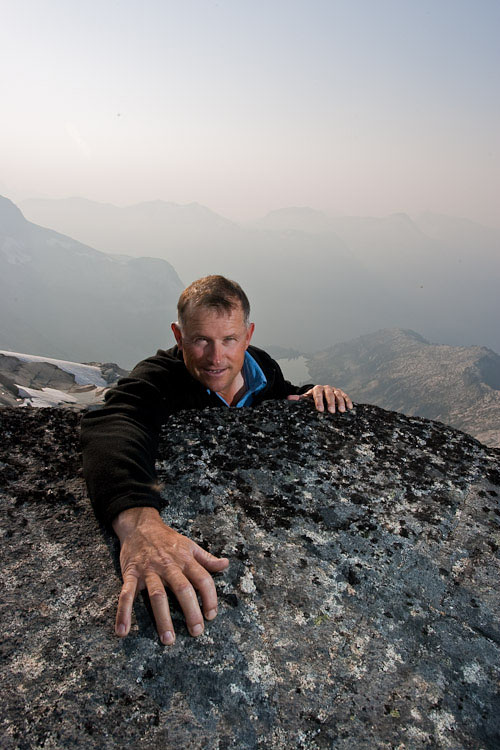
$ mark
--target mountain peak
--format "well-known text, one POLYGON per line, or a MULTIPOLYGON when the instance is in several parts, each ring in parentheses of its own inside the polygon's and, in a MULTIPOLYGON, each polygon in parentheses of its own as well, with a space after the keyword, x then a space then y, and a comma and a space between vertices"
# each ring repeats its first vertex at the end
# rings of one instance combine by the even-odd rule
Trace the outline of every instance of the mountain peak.
POLYGON ((3 196, 0 196, 0 223, 3 230, 7 232, 18 228, 27 222, 20 209, 9 199, 3 196))

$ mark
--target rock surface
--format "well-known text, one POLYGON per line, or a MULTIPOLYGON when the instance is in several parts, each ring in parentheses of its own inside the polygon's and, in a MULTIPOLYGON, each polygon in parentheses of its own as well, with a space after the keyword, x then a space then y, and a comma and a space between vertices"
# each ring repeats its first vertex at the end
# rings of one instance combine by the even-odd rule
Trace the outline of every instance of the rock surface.
POLYGON ((166 496, 163 518, 214 552, 231 558, 230 569, 218 577, 219 615, 198 639, 190 638, 177 611, 174 618, 178 641, 170 650, 159 644, 145 600, 137 599, 133 632, 123 641, 113 636, 115 605, 120 586, 116 541, 96 523, 86 498, 79 466, 77 427, 79 414, 61 409, 0 409, 3 530, 4 572, 1 613, 4 671, 0 741, 3 748, 25 750, 33 748, 195 748, 200 750, 300 748, 310 750, 494 749, 500 747, 500 630, 499 625, 500 453, 440 424, 360 405, 347 415, 319 415, 307 404, 280 402, 249 410, 194 412, 173 419, 159 449, 159 475, 166 496))

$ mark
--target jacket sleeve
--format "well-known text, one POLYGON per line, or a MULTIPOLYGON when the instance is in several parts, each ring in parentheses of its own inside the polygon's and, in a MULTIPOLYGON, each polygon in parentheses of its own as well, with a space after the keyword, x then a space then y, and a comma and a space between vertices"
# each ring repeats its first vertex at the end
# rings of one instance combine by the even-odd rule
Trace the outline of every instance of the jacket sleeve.
POLYGON ((312 384, 306 384, 301 386, 297 386, 293 385, 290 381, 284 380, 284 383, 286 391, 286 396, 291 395, 300 395, 305 393, 309 390, 315 386, 312 384))
POLYGON ((84 474, 92 504, 97 517, 105 523, 110 523, 117 514, 129 508, 141 506, 160 508, 160 495, 156 480, 155 462, 160 426, 168 414, 162 394, 155 380, 143 377, 152 368, 140 363, 128 377, 120 380, 118 384, 107 392, 105 407, 86 413, 82 420, 81 435, 84 474))

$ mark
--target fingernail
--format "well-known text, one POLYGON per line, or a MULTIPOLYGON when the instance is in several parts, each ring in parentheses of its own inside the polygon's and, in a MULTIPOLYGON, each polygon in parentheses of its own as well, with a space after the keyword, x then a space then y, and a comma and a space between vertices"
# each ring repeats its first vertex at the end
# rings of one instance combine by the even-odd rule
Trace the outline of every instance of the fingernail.
POLYGON ((116 631, 117 635, 122 636, 124 636, 126 632, 126 627, 124 624, 120 624, 117 628, 116 631))
POLYGON ((217 609, 212 609, 206 613, 206 618, 207 620, 211 620, 215 618, 217 615, 217 609))
POLYGON ((164 645, 169 645, 173 644, 175 639, 174 635, 172 631, 166 631, 166 632, 162 634, 161 639, 162 643, 166 644, 164 645))
POLYGON ((190 631, 192 636, 199 636, 203 631, 203 626, 200 624, 196 624, 198 625, 193 626, 190 631))

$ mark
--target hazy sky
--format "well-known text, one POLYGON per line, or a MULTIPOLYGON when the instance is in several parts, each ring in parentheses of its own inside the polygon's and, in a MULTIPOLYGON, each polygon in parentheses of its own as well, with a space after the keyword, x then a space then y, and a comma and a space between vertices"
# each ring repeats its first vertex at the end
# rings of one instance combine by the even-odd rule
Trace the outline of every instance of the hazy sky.
POLYGON ((159 199, 182 203, 197 201, 233 219, 252 218, 282 206, 303 205, 338 213, 383 215, 400 210, 412 214, 425 209, 467 217, 500 227, 500 116, 500 0, 164 0, 3 0, 0 4, 0 192, 10 198, 79 196, 120 204, 159 199))

